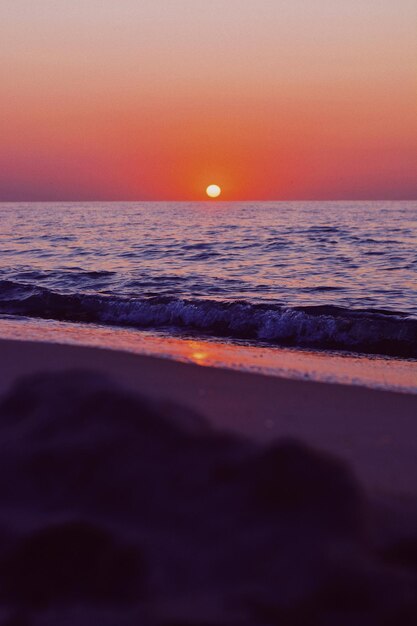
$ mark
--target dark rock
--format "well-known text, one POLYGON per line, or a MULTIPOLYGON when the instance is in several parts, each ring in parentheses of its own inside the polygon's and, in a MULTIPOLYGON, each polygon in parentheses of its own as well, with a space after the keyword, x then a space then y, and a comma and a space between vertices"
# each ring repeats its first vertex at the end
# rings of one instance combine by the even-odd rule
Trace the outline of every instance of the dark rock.
POLYGON ((69 521, 60 524, 50 525, 22 538, 3 560, 1 567, 1 594, 3 601, 21 606, 44 607, 56 603, 81 600, 91 602, 126 602, 143 596, 147 577, 145 560, 135 549, 120 545, 109 532, 91 524, 81 521, 69 521))

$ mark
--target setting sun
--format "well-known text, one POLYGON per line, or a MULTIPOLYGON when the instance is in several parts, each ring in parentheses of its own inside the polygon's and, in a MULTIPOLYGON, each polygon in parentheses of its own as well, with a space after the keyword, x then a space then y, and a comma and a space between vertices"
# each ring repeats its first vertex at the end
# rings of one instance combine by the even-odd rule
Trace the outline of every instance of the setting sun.
POLYGON ((206 191, 207 195, 211 198, 215 198, 219 196, 221 193, 221 189, 218 185, 214 184, 210 184, 206 189, 206 191))

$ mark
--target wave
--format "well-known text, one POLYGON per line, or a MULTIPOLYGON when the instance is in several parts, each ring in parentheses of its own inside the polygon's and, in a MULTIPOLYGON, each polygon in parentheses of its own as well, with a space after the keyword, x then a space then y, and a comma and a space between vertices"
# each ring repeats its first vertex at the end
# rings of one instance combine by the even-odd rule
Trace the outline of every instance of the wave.
POLYGON ((417 320, 403 313, 384 310, 350 309, 333 306, 286 307, 279 305, 205 299, 184 299, 166 296, 142 297, 129 298, 115 295, 59 293, 43 287, 33 286, 4 279, 0 284, 0 313, 6 314, 64 321, 91 323, 138 328, 169 329, 184 333, 197 332, 210 336, 249 340, 279 345, 353 351, 368 354, 379 354, 407 358, 417 358, 417 320))

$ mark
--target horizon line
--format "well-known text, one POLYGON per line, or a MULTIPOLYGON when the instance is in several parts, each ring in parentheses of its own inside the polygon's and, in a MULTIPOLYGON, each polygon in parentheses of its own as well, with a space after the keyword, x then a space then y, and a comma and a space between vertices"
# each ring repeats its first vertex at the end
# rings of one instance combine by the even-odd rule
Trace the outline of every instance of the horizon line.
POLYGON ((140 202, 147 203, 180 202, 181 203, 220 203, 243 202, 413 202, 417 201, 417 196, 412 198, 344 198, 333 198, 329 199, 317 198, 304 199, 300 198, 280 198, 267 199, 257 198, 231 199, 207 198, 198 200, 184 199, 102 199, 57 199, 53 200, 49 199, 28 199, 10 200, 0 199, 0 204, 27 203, 51 203, 79 203, 83 202, 98 203, 117 203, 115 202, 130 203, 140 202))

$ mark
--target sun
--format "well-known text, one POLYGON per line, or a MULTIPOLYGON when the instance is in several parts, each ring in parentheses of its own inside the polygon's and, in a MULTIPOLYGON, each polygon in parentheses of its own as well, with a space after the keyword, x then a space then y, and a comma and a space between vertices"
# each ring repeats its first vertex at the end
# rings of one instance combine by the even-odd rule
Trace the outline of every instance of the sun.
POLYGON ((221 189, 218 185, 214 184, 210 184, 206 189, 206 191, 207 195, 211 198, 215 198, 219 196, 221 193, 221 189))

